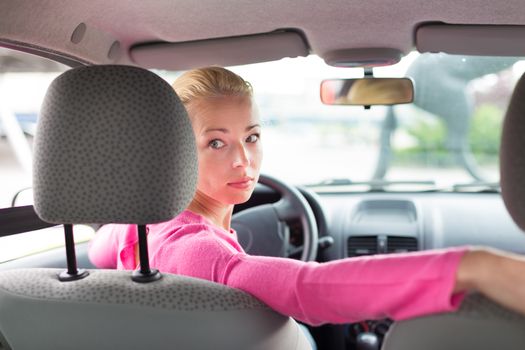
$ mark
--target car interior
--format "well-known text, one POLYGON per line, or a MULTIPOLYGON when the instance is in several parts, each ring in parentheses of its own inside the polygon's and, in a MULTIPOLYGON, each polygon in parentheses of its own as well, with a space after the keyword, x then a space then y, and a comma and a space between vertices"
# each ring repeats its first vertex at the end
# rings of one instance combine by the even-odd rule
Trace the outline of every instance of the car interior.
POLYGON ((404 0, 393 3, 332 0, 323 2, 292 0, 284 2, 159 0, 147 2, 59 1, 4 0, 0 8, 0 350, 37 349, 175 348, 188 349, 312 349, 300 326, 306 326, 318 349, 523 349, 525 345, 525 317, 474 293, 467 296, 458 311, 400 321, 387 318, 342 324, 306 325, 274 311, 248 293, 208 281, 166 273, 149 266, 145 225, 168 220, 184 210, 195 192, 197 171, 195 147, 187 113, 170 85, 185 70, 212 65, 227 67, 250 80, 264 121, 265 166, 250 201, 235 206, 232 224, 246 253, 320 262, 370 255, 411 252, 462 246, 485 246, 525 255, 524 137, 525 91, 525 4, 517 0, 502 3, 470 0, 426 3, 404 0), (87 256, 89 240, 102 224, 131 223, 138 226, 141 268, 134 271, 96 269, 87 256))

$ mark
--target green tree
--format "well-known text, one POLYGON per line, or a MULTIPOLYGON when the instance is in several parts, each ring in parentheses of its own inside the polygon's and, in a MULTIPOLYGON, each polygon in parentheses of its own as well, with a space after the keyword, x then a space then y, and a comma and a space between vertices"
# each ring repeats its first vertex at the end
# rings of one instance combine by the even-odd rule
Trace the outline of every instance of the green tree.
POLYGON ((496 157, 499 152, 503 112, 499 107, 491 104, 485 104, 477 108, 471 120, 470 128, 468 136, 468 139, 471 150, 475 155, 479 155, 483 154, 496 157))

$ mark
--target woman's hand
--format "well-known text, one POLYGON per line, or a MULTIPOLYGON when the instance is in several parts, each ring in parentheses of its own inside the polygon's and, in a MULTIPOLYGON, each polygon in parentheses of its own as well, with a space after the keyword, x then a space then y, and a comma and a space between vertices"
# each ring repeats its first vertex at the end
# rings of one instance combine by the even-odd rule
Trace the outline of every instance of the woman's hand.
POLYGON ((462 257, 457 273, 454 292, 473 290, 477 291, 498 303, 508 308, 519 312, 525 315, 525 256, 515 254, 489 248, 473 248, 462 257))

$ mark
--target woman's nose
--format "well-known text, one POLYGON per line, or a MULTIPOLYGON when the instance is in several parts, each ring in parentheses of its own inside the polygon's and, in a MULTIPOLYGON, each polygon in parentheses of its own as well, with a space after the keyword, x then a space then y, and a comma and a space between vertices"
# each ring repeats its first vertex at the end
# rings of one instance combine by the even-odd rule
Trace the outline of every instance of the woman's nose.
POLYGON ((242 167, 246 167, 250 165, 251 163, 250 156, 249 152, 244 145, 240 144, 237 148, 236 146, 235 158, 233 163, 233 167, 237 167, 241 166, 242 167))

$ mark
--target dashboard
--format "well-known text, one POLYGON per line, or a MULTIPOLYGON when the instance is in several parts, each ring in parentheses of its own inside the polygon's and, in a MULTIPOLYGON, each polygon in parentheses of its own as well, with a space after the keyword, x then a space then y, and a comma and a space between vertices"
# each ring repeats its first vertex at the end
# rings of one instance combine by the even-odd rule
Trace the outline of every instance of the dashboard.
MULTIPOLYGON (((329 261, 348 257, 381 253, 388 253, 443 248, 466 245, 488 246, 525 255, 525 234, 512 220, 506 209, 499 193, 445 192, 403 192, 315 193, 305 188, 299 188, 312 208, 316 219, 320 238, 330 236, 334 242, 318 251, 318 261, 329 261)), ((236 212, 253 206, 276 202, 281 198, 277 193, 265 186, 258 185, 252 197, 247 203, 236 206, 236 212)), ((291 222, 291 240, 300 241, 302 233, 298 223, 291 222)))
POLYGON ((377 193, 352 194, 337 194, 319 195, 320 200, 329 224, 328 230, 334 240, 334 244, 322 252, 322 259, 333 260, 356 255, 445 248, 466 245, 483 245, 518 253, 525 254, 525 234, 515 224, 506 210, 500 195, 496 193, 377 193))

